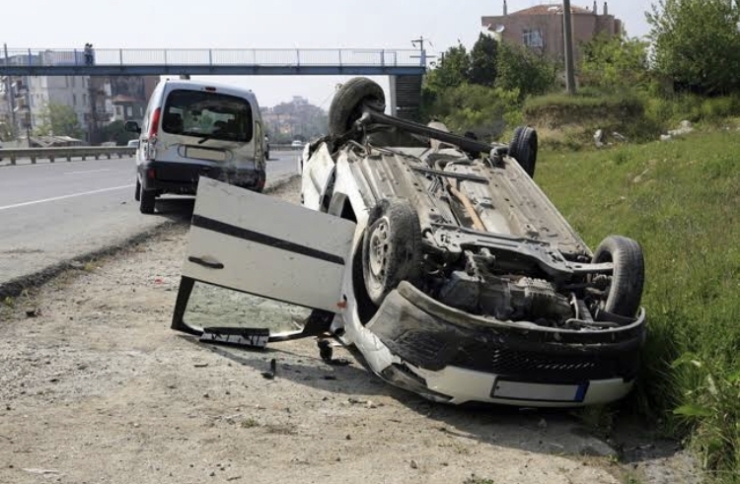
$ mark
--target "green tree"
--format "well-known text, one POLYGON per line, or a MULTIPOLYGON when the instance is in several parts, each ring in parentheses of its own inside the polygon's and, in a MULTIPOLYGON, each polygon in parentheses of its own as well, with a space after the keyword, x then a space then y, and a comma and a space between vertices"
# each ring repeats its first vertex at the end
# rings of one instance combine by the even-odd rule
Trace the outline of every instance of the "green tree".
POLYGON ((552 89, 556 85, 558 68, 555 64, 542 55, 534 53, 528 48, 504 42, 498 46, 498 75, 496 81, 496 86, 501 88, 505 91, 511 91, 518 90, 521 99, 527 96, 544 94, 552 89))
POLYGON ((124 129, 124 122, 119 120, 110 123, 102 128, 103 141, 114 141, 118 146, 125 145, 130 139, 136 139, 139 135, 129 132, 124 129))
POLYGON ((471 65, 471 60, 465 47, 461 43, 457 46, 451 47, 443 54, 434 69, 425 76, 425 85, 431 92, 440 92, 450 88, 454 88, 468 81, 471 65))
POLYGON ((583 57, 580 71, 585 84, 599 88, 606 91, 612 91, 616 89, 631 89, 642 87, 649 81, 647 43, 636 38, 627 38, 623 36, 609 36, 601 35, 582 46, 583 57))
POLYGON ((462 84, 440 94, 431 112, 432 117, 441 121, 453 132, 463 132, 470 131, 476 134, 479 138, 491 141, 496 140, 509 123, 511 114, 520 111, 518 100, 519 94, 517 90, 511 91, 506 91, 501 88, 494 88, 472 84, 462 84))
POLYGON ((496 79, 497 73, 498 42, 493 38, 485 34, 481 33, 470 54, 470 62, 469 79, 470 83, 489 87, 493 86, 496 79))
POLYGON ((645 14, 651 27, 650 36, 654 47, 651 59, 657 72, 671 79, 676 83, 695 88, 707 94, 725 94, 740 89, 740 33, 737 28, 740 21, 740 8, 736 2, 725 0, 659 0, 658 4, 652 4, 652 11, 645 14))
POLYGON ((81 138, 82 132, 77 115, 73 108, 66 105, 54 103, 49 103, 39 112, 40 122, 39 126, 35 132, 40 135, 69 136, 75 138, 81 138))

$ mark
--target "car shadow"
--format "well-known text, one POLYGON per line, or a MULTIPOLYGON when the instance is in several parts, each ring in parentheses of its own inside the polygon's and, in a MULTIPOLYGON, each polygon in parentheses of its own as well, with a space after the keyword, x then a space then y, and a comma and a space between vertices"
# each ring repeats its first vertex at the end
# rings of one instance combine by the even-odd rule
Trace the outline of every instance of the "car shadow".
POLYGON ((155 216, 162 216, 174 222, 185 222, 189 223, 192 217, 195 204, 195 197, 169 197, 157 199, 155 207, 155 216))
POLYGON ((658 441, 647 432, 639 432, 637 428, 608 436, 598 436, 575 415, 573 409, 540 409, 484 404, 468 404, 456 406, 435 403, 385 382, 369 370, 360 352, 341 346, 334 347, 335 357, 344 356, 350 363, 344 366, 333 365, 320 360, 318 345, 314 356, 306 355, 304 345, 299 352, 294 351, 290 343, 278 343, 264 349, 256 350, 200 343, 194 336, 178 335, 182 339, 206 351, 210 351, 235 363, 265 373, 270 373, 271 360, 276 359, 275 379, 281 379, 340 395, 346 395, 350 401, 388 397, 414 412, 438 423, 441 432, 480 444, 510 447, 534 453, 557 455, 587 460, 596 457, 612 459, 635 467, 642 462, 670 458, 680 450, 674 441, 658 441))

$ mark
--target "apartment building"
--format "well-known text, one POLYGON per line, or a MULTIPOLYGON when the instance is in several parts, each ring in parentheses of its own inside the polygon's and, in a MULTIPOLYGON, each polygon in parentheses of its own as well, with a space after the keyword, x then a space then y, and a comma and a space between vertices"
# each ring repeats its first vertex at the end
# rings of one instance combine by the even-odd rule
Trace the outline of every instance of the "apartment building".
MULTIPOLYGON (((534 50, 556 61, 562 61, 564 57, 564 28, 562 3, 554 4, 543 4, 513 12, 508 12, 507 0, 503 0, 503 14, 499 16, 484 16, 481 20, 483 27, 491 31, 498 40, 522 45, 534 50)), ((609 13, 608 2, 604 2, 600 13, 596 1, 591 7, 571 6, 572 32, 575 58, 577 62, 581 57, 581 45, 588 42, 601 33, 609 36, 621 34, 623 26, 621 21, 609 13)))

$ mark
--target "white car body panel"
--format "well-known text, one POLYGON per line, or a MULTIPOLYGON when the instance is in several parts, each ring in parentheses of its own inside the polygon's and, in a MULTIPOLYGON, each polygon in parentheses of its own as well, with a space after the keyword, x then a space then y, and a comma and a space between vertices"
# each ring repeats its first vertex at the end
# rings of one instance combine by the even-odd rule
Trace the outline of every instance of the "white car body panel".
POLYGON ((355 227, 354 223, 295 205, 211 179, 200 178, 197 196, 183 276, 209 283, 302 306, 336 312, 342 295, 341 288, 355 227), (190 261, 191 258, 211 259, 224 266, 220 269, 215 269, 190 261), (223 206, 229 206, 231 210, 223 210, 223 206))
POLYGON ((335 170, 335 164, 326 146, 322 145, 312 158, 310 165, 306 167, 305 172, 302 177, 302 185, 303 203, 305 207, 314 210, 318 210, 320 206, 322 197, 326 192, 328 183, 335 170))

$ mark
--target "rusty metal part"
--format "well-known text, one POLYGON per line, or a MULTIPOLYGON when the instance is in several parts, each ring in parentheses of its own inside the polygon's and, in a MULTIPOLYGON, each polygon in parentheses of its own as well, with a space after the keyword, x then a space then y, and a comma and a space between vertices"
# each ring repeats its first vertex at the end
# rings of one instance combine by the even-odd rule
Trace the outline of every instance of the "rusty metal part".
POLYGON ((482 231, 486 231, 486 228, 478 214, 469 198, 458 190, 456 187, 451 184, 448 184, 449 189, 451 194, 457 198, 464 206, 468 214, 472 218, 474 229, 482 231))

